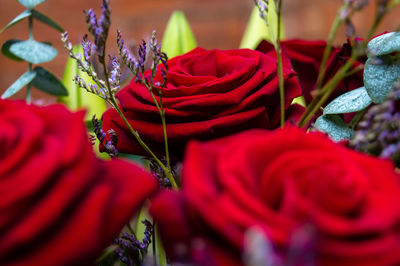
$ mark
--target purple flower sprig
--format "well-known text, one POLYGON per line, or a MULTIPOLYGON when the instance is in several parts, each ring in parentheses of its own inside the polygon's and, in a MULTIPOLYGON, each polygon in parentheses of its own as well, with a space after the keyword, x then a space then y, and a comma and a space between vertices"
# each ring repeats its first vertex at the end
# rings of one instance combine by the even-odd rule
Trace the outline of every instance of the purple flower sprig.
POLYGON ((398 80, 394 86, 391 92, 388 96, 385 101, 378 105, 372 106, 363 117, 357 127, 353 139, 350 141, 349 146, 357 150, 376 156, 393 160, 397 167, 400 167, 400 85, 400 80, 398 80))
POLYGON ((112 158, 117 158, 119 155, 118 151, 116 147, 118 141, 118 137, 115 132, 115 131, 111 129, 106 132, 108 133, 106 133, 102 130, 102 126, 101 123, 94 115, 92 118, 92 124, 95 135, 90 135, 90 139, 93 145, 96 138, 99 140, 100 144, 105 150, 108 155, 112 158))
POLYGON ((106 42, 108 35, 109 30, 111 23, 110 14, 111 16, 111 11, 109 5, 109 0, 103 0, 102 5, 102 10, 101 17, 97 20, 96 15, 93 9, 90 9, 84 12, 86 18, 86 22, 88 26, 88 30, 94 38, 95 49, 94 49, 97 53, 100 62, 105 61, 106 42))
POLYGON ((113 243, 119 247, 113 252, 119 257, 121 262, 122 262, 129 266, 138 265, 142 265, 145 257, 147 253, 150 243, 152 243, 152 239, 154 232, 154 227, 152 223, 146 219, 141 222, 145 225, 144 237, 142 241, 138 240, 136 236, 132 233, 128 233, 126 232, 122 234, 120 238, 116 239, 113 243))
POLYGON ((160 115, 162 121, 164 138, 167 168, 171 174, 172 172, 169 156, 168 144, 166 127, 165 112, 163 106, 163 92, 167 79, 168 63, 167 65, 168 58, 166 54, 161 51, 161 46, 156 37, 156 32, 154 29, 149 45, 143 40, 138 49, 138 58, 135 58, 129 51, 124 44, 124 40, 120 31, 117 31, 117 41, 120 55, 123 61, 132 72, 135 77, 135 81, 143 84, 147 88, 160 115), (146 72, 145 63, 148 56, 148 50, 151 54, 152 60, 150 70, 150 74, 146 72), (159 70, 163 81, 155 81, 156 74, 159 70), (155 94, 156 92, 159 100, 158 101, 155 94))
POLYGON ((139 76, 139 72, 140 65, 135 56, 132 55, 129 50, 125 45, 125 42, 123 38, 120 30, 117 30, 117 43, 119 54, 121 57, 122 62, 124 63, 133 74, 137 81, 140 77, 139 76))
MULTIPOLYGON (((93 83, 89 83, 81 77, 76 76, 73 81, 81 88, 102 98, 112 106, 118 113, 131 133, 138 143, 155 161, 164 172, 174 189, 178 188, 170 166, 166 131, 165 114, 162 105, 162 88, 164 87, 167 74, 167 56, 160 51, 161 47, 158 43, 153 32, 152 39, 150 43, 150 51, 154 52, 150 77, 145 77, 145 63, 147 56, 147 43, 143 41, 139 48, 139 60, 131 55, 129 51, 125 46, 120 31, 117 32, 117 44, 121 60, 114 56, 110 56, 112 68, 108 70, 106 59, 106 43, 111 21, 110 17, 111 11, 109 7, 109 0, 103 0, 101 17, 98 20, 93 10, 89 9, 85 13, 88 30, 93 37, 94 43, 90 42, 86 34, 82 41, 83 55, 79 54, 74 54, 72 45, 68 40, 68 32, 62 33, 62 39, 70 57, 77 61, 78 67, 81 71, 85 73, 91 78, 93 83), (136 77, 136 81, 141 82, 147 87, 160 113, 163 125, 166 150, 167 166, 162 162, 146 144, 141 138, 139 134, 128 120, 119 106, 116 94, 120 88, 121 76, 121 62, 127 65, 136 77), (154 84, 153 80, 156 75, 160 62, 165 66, 161 73, 161 77, 165 80, 160 84, 154 84), (98 62, 103 69, 104 75, 97 75, 96 68, 91 57, 97 53, 98 62), (152 89, 158 89, 158 95, 161 102, 158 103, 152 89)), ((104 132, 99 131, 98 134, 102 144, 107 152, 114 153, 116 142, 111 139, 104 138, 104 132)), ((116 134, 112 132, 106 132, 111 136, 116 134)))
POLYGON ((95 84, 87 84, 84 79, 76 75, 73 80, 79 87, 84 89, 89 92, 97 95, 105 100, 111 104, 112 97, 106 85, 105 81, 100 79, 97 74, 94 70, 90 61, 90 57, 92 54, 92 49, 90 41, 87 40, 87 36, 85 36, 82 42, 82 46, 84 51, 83 55, 81 54, 75 54, 73 51, 73 47, 71 43, 68 39, 68 32, 64 32, 61 39, 64 43, 64 47, 68 50, 69 56, 74 59, 77 63, 80 70, 88 75, 92 80, 95 84))

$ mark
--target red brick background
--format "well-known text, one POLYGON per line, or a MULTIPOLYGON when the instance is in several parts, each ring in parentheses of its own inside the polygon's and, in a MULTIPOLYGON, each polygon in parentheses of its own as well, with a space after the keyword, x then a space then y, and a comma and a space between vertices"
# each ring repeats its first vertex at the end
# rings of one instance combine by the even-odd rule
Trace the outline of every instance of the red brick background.
MULTIPOLYGON (((112 14, 113 23, 111 31, 112 36, 118 26, 126 38, 138 40, 149 34, 155 28, 161 38, 167 21, 172 11, 178 9, 184 11, 193 29, 199 46, 209 49, 213 48, 228 49, 238 47, 253 5, 253 0, 115 0, 111 0, 112 14)), ((287 38, 324 39, 326 38, 337 9, 342 2, 339 0, 285 0, 284 5, 284 21, 287 38)), ((69 31, 72 42, 76 43, 85 32, 86 26, 82 10, 95 7, 96 12, 99 12, 101 0, 50 0, 38 6, 38 10, 52 18, 69 31)), ((53 61, 42 65, 61 78, 67 57, 60 40, 60 36, 58 32, 39 23, 35 23, 34 35, 37 40, 44 41, 50 41, 59 51, 59 56, 53 61)), ((26 63, 14 62, 0 55, 0 94, 27 69, 26 63)), ((0 0, 0 29, 25 9, 16 0, 0 0)), ((23 21, 14 27, 0 34, 0 44, 11 38, 27 39, 27 22, 23 21)), ((355 17, 354 21, 360 34, 364 34, 371 23, 373 15, 373 4, 369 8, 355 17)), ((384 24, 378 31, 388 30, 393 31, 400 23, 398 7, 390 16, 385 19, 384 24)), ((342 29, 336 42, 339 43, 345 40, 342 29)), ((21 92, 15 98, 23 98, 25 92, 21 92)), ((35 92, 34 97, 40 97, 44 94, 35 92)), ((110 42, 109 47, 115 48, 114 43, 110 42)))

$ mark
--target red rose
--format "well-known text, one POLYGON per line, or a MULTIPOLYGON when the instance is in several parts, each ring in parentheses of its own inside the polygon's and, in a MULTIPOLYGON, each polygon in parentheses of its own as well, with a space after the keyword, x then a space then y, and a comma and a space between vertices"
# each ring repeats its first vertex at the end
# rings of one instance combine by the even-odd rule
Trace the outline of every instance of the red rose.
POLYGON ((83 112, 73 114, 61 105, 42 107, 31 106, 19 101, 0 101, 0 195, 0 265, 90 265, 112 241, 142 203, 157 187, 155 180, 147 173, 134 165, 120 160, 102 161, 96 158, 89 143, 83 122, 83 112))
MULTIPOLYGON (((245 129, 254 128, 274 129, 279 126, 280 114, 278 80, 276 65, 276 55, 273 50, 265 54, 248 49, 223 51, 217 50, 208 51, 197 47, 192 51, 181 56, 173 58, 168 61, 169 68, 166 87, 163 93, 163 103, 166 112, 167 134, 171 152, 180 155, 187 141, 191 138, 205 140, 228 135, 245 129)), ((132 126, 153 149, 163 151, 163 134, 160 116, 148 91, 143 85, 132 81, 130 85, 121 90, 117 95, 121 106, 132 126)), ((103 128, 105 132, 110 129, 114 129, 119 137, 117 149, 122 152, 138 154, 145 153, 137 143, 116 111, 111 109, 103 115, 103 128)), ((300 87, 287 57, 284 57, 285 99, 285 109, 288 109, 293 99, 301 93, 300 87)), ((292 115, 292 111, 288 111, 288 116, 292 115)), ((155 77, 158 82, 160 77, 155 77)))
POLYGON ((399 175, 394 172, 393 165, 389 162, 362 154, 330 141, 328 137, 320 133, 307 133, 294 127, 269 132, 260 130, 254 130, 206 143, 193 142, 188 145, 183 166, 182 181, 183 187, 181 193, 165 192, 154 199, 150 210, 158 224, 168 252, 172 258, 181 258, 185 255, 193 258, 193 254, 198 254, 199 245, 205 254, 209 254, 208 260, 216 265, 232 265, 227 263, 239 263, 244 249, 245 234, 250 228, 257 227, 264 232, 281 258, 286 258, 293 233, 305 225, 311 225, 316 235, 315 249, 310 251, 315 255, 317 265, 400 265, 400 210, 398 206, 400 202, 399 175))
MULTIPOLYGON (((312 92, 315 88, 323 55, 326 45, 326 41, 312 41, 293 39, 295 40, 287 40, 280 42, 284 53, 290 58, 293 68, 297 73, 302 88, 302 92, 308 104, 313 99, 312 92)), ((325 75, 324 84, 333 77, 336 73, 347 61, 351 57, 351 44, 347 43, 340 48, 333 48, 327 63, 325 75)), ((361 70, 346 78, 341 82, 339 83, 334 92, 327 101, 328 103, 340 95, 363 86, 363 72, 361 70)), ((259 45, 256 50, 266 53, 273 49, 273 45, 263 40, 259 45)), ((360 61, 355 63, 354 68, 366 61, 362 59, 360 61)))

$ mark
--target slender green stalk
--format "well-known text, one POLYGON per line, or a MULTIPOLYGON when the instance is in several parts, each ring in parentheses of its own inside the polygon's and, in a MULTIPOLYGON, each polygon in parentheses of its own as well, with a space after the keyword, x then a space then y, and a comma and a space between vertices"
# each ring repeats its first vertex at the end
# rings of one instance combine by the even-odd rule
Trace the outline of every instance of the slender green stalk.
POLYGON ((353 129, 363 116, 367 110, 367 108, 363 109, 365 110, 360 111, 354 116, 349 125, 349 127, 351 127, 353 129))
POLYGON ((305 126, 311 119, 312 117, 318 110, 326 101, 336 87, 346 74, 347 71, 349 70, 356 60, 356 56, 354 54, 339 71, 335 75, 319 92, 319 93, 313 100, 307 108, 305 112, 300 119, 298 125, 301 127, 305 126))
POLYGON ((153 257, 154 261, 154 265, 160 265, 157 262, 157 258, 158 258, 157 254, 156 241, 156 229, 154 219, 152 225, 153 226, 152 243, 153 257))
POLYGON ((344 20, 342 16, 342 12, 349 7, 350 3, 350 1, 344 1, 344 3, 342 6, 339 10, 336 16, 333 24, 331 28, 330 32, 328 36, 327 44, 324 51, 323 56, 321 63, 317 80, 317 84, 316 88, 317 90, 321 89, 323 80, 324 80, 325 74, 325 70, 332 48, 334 39, 336 35, 340 25, 342 24, 344 20))
MULTIPOLYGON (((29 40, 33 40, 33 17, 31 16, 29 16, 29 21, 28 25, 29 33, 29 40)), ((27 104, 30 104, 32 100, 31 93, 31 82, 27 84, 26 100, 27 104)), ((31 72, 32 70, 32 63, 28 62, 28 71, 31 72)))
POLYGON ((34 39, 33 36, 33 17, 31 16, 30 15, 28 21, 29 21, 28 25, 29 29, 29 40, 33 40, 34 39))
MULTIPOLYGON (((165 149, 167 165, 168 170, 172 173, 172 169, 170 163, 169 150, 168 145, 168 141, 166 127, 165 111, 164 111, 162 103, 162 91, 160 97, 160 104, 158 103, 152 90, 151 85, 144 82, 144 84, 148 90, 153 100, 160 115, 162 123, 164 139, 165 149)), ((162 88, 164 85, 163 83, 162 88)))
MULTIPOLYGON (((26 101, 27 104, 31 104, 32 97, 31 96, 31 82, 27 84, 26 101)), ((28 71, 31 72, 32 70, 32 63, 28 63, 28 71)))
MULTIPOLYGON (((334 76, 327 84, 318 91, 318 94, 308 106, 305 112, 300 119, 298 125, 302 127, 306 125, 310 121, 312 117, 325 102, 329 97, 337 85, 342 79, 350 74, 354 73, 355 70, 350 70, 356 60, 357 57, 365 51, 368 42, 371 37, 381 22, 384 15, 377 12, 373 23, 367 35, 362 44, 358 47, 353 48, 352 54, 350 58, 346 63, 334 76)), ((359 71, 359 69, 356 70, 359 71)))
MULTIPOLYGON (((277 68, 279 84, 280 104, 280 125, 283 129, 285 120, 285 98, 284 85, 283 68, 281 52, 281 46, 280 42, 281 32, 281 27, 282 5, 282 0, 278 0, 276 9, 277 15, 277 36, 274 35, 274 32, 268 20, 268 13, 265 13, 264 19, 269 31, 270 35, 270 40, 273 45, 277 55, 277 68)), ((255 1, 256 6, 260 8, 259 3, 255 0, 255 1)))
POLYGON ((285 119, 285 98, 284 85, 283 68, 281 50, 281 44, 280 40, 281 30, 281 25, 282 5, 282 1, 284 0, 280 0, 278 1, 277 14, 278 21, 277 26, 277 36, 276 43, 277 63, 278 72, 279 84, 280 102, 281 114, 280 126, 283 128, 284 127, 285 119))
MULTIPOLYGON (((174 177, 173 178, 172 172, 171 170, 166 168, 165 166, 151 150, 144 142, 140 137, 138 133, 132 127, 123 113, 118 104, 113 92, 112 92, 110 83, 108 79, 108 73, 105 60, 104 59, 104 54, 102 57, 101 63, 103 67, 104 75, 107 89, 108 89, 110 96, 111 94, 111 99, 109 99, 109 102, 118 113, 128 128, 131 133, 136 139, 140 145, 156 162, 161 168, 170 182, 173 189, 178 189, 178 187, 174 177)), ((152 95, 153 99, 155 99, 153 93, 152 95)), ((105 44, 104 47, 103 51, 105 51, 105 44)), ((157 103, 157 108, 159 108, 158 104, 157 103)))
POLYGON ((121 110, 118 105, 115 98, 110 101, 114 109, 115 108, 118 113, 128 128, 131 133, 136 139, 146 152, 152 157, 153 157, 157 164, 159 165, 166 175, 166 176, 170 182, 173 189, 178 189, 177 183, 176 182, 172 174, 158 158, 151 150, 143 141, 140 137, 138 133, 134 130, 121 110))
POLYGON ((168 265, 167 262, 165 253, 163 245, 159 236, 158 231, 156 226, 154 226, 154 232, 155 238, 156 248, 158 252, 158 257, 157 255, 158 262, 159 263, 154 265, 164 266, 168 265))

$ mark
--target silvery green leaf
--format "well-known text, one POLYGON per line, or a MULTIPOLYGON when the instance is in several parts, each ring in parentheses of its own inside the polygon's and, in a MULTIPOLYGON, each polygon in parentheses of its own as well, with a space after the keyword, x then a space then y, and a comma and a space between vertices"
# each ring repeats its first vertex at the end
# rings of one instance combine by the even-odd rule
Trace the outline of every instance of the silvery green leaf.
POLYGON ((42 3, 46 1, 47 0, 19 0, 17 1, 26 7, 26 8, 31 9, 35 7, 37 5, 42 3))
POLYGON ((38 42, 33 40, 24 41, 12 44, 10 48, 10 52, 16 56, 21 58, 30 63, 37 64, 50 61, 56 57, 58 53, 57 50, 50 45, 45 43, 38 42))
POLYGON ((35 78, 36 74, 36 72, 26 72, 21 76, 4 92, 1 97, 3 99, 11 97, 13 95, 23 88, 23 87, 29 83, 35 78))
POLYGON ((32 10, 32 16, 38 20, 57 30, 61 32, 65 32, 65 30, 59 25, 51 19, 45 15, 35 10, 32 10))
POLYGON ((370 105, 372 101, 367 92, 364 86, 355 90, 350 91, 338 97, 329 103, 324 109, 324 114, 335 114, 350 113, 359 111, 364 109, 370 105))
POLYGON ((351 139, 353 135, 353 130, 346 125, 343 121, 339 115, 321 115, 317 120, 314 126, 317 130, 321 131, 328 134, 331 139, 335 141, 340 141, 346 139, 351 139))
POLYGON ((22 40, 10 39, 12 40, 8 40, 2 45, 1 50, 2 54, 7 57, 15 61, 22 61, 24 60, 16 56, 12 53, 10 52, 10 48, 13 44, 18 42, 22 42, 22 40))
POLYGON ((1 33, 5 30, 11 27, 21 21, 27 17, 31 16, 31 10, 26 10, 20 14, 16 17, 2 29, 0 30, 0 34, 1 33))
POLYGON ((60 96, 67 96, 68 94, 67 90, 66 89, 58 78, 57 78, 52 74, 43 68, 41 67, 35 67, 34 72, 36 73, 36 77, 32 80, 32 85, 38 89, 50 94, 60 96))
POLYGON ((379 36, 371 40, 368 44, 368 48, 367 53, 368 57, 372 57, 381 55, 385 55, 390 54, 394 52, 400 52, 400 32, 391 32, 379 36))
POLYGON ((376 58, 369 58, 366 63, 364 69, 364 85, 368 94, 374 103, 380 103, 384 101, 387 95, 393 87, 395 82, 399 79, 400 75, 400 57, 396 56, 387 55, 376 58))

